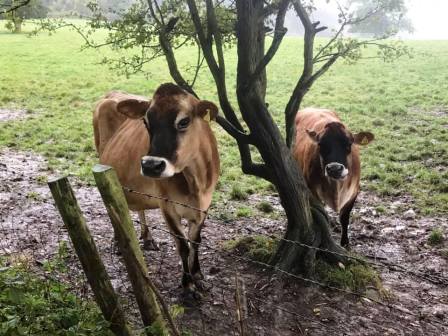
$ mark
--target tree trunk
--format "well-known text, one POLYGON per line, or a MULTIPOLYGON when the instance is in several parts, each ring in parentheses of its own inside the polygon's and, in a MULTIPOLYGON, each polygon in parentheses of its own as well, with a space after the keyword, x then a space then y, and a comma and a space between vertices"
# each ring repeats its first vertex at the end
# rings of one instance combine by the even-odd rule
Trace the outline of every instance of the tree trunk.
POLYGON ((22 25, 23 19, 20 17, 14 12, 13 12, 11 20, 12 20, 14 27, 13 33, 21 33, 22 29, 22 25))
MULTIPOLYGON (((319 202, 312 199, 302 175, 289 149, 284 141, 278 128, 268 112, 264 98, 266 79, 267 74, 263 73, 251 83, 247 82, 264 55, 264 40, 265 36, 263 10, 264 0, 237 0, 238 22, 237 26, 238 46, 237 92, 239 106, 243 117, 250 130, 256 146, 269 170, 272 177, 271 181, 276 187, 288 221, 284 239, 295 241, 309 245, 323 247, 342 252, 342 248, 338 247, 331 238, 328 228, 328 218, 319 202)), ((291 272, 309 273, 313 272, 316 250, 308 248, 282 240, 271 262, 284 270, 291 272)))

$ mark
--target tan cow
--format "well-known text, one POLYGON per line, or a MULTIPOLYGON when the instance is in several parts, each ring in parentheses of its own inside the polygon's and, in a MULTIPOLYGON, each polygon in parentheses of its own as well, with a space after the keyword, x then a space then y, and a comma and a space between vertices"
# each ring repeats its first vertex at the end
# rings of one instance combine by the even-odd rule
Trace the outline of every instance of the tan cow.
POLYGON ((366 145, 374 139, 374 135, 369 132, 361 132, 353 135, 341 121, 334 111, 314 108, 308 108, 298 112, 295 120, 296 130, 296 139, 293 154, 299 165, 309 188, 313 195, 339 213, 342 230, 341 245, 345 246, 349 245, 348 234, 348 229, 350 213, 356 200, 360 187, 360 177, 361 169, 360 164, 359 145, 366 145))
MULTIPOLYGON (((110 92, 97 104, 93 118, 95 142, 101 163, 112 166, 116 171, 122 185, 134 190, 163 197, 204 210, 209 208, 219 174, 219 159, 216 140, 208 123, 204 118, 207 114, 214 120, 218 112, 216 105, 210 102, 199 100, 176 85, 167 83, 160 86, 155 92, 152 99, 118 92, 110 92)), ((142 237, 147 247, 154 247, 154 242, 145 223, 144 209, 160 208, 170 231, 174 236, 186 237, 180 219, 185 218, 188 222, 188 239, 199 244, 201 240, 200 233, 205 217, 203 212, 166 202, 132 193, 125 193, 130 210, 139 211, 142 228, 142 237)), ((198 256, 198 244, 189 244, 185 239, 175 238, 178 252, 181 258, 183 269, 182 284, 187 294, 195 294, 195 285, 199 287, 202 276, 198 256)))

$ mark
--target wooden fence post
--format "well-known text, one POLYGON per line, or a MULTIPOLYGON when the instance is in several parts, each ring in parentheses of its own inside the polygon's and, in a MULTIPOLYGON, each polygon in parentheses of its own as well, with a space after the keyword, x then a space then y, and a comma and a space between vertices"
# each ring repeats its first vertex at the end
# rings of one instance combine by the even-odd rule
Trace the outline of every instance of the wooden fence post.
POLYGON ((148 272, 144 258, 138 242, 132 220, 130 216, 128 207, 122 187, 114 170, 109 166, 97 164, 93 169, 93 173, 96 183, 101 195, 112 223, 116 237, 118 241, 118 246, 122 255, 132 286, 141 315, 144 326, 152 326, 164 334, 169 334, 155 295, 154 288, 148 276, 148 272))
POLYGON ((94 294, 95 299, 101 310, 105 318, 110 324, 110 328, 115 335, 122 336, 130 336, 132 333, 128 325, 117 296, 112 286, 108 275, 86 223, 69 182, 67 178, 63 177, 49 181, 48 184, 57 207, 61 215, 81 264, 94 294))

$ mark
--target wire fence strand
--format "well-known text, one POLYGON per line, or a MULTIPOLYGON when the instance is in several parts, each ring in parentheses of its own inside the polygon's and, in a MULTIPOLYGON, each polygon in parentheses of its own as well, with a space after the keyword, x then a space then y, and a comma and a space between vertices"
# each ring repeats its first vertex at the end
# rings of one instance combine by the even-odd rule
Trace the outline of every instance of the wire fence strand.
MULTIPOLYGON (((375 261, 366 260, 360 257, 354 256, 349 253, 345 254, 311 245, 296 241, 289 240, 282 237, 275 237, 279 240, 305 248, 311 249, 319 252, 332 254, 364 264, 368 264, 377 267, 385 267, 392 271, 396 271, 411 275, 428 281, 435 284, 448 286, 448 278, 441 275, 427 273, 419 270, 411 270, 401 265, 389 262, 375 261)), ((166 197, 159 196, 134 190, 128 187, 122 187, 125 191, 147 197, 157 199, 203 213, 207 215, 209 209, 205 210, 192 206, 188 204, 172 200, 166 197)))
MULTIPOLYGON (((390 311, 394 310, 413 317, 417 320, 419 320, 423 317, 421 316, 401 307, 380 301, 376 299, 367 296, 361 293, 342 288, 337 287, 312 279, 296 274, 288 272, 276 266, 252 259, 219 249, 214 248, 203 242, 200 245, 209 250, 219 253, 223 253, 233 258, 255 265, 260 266, 266 269, 269 269, 281 274, 319 287, 354 296, 363 299, 367 302, 372 302, 389 309, 390 311)), ((151 228, 167 233, 176 238, 185 240, 191 244, 199 244, 199 243, 190 240, 187 237, 175 234, 167 230, 154 226, 151 228)), ((426 322, 437 324, 448 328, 448 325, 442 322, 428 318, 426 322)))

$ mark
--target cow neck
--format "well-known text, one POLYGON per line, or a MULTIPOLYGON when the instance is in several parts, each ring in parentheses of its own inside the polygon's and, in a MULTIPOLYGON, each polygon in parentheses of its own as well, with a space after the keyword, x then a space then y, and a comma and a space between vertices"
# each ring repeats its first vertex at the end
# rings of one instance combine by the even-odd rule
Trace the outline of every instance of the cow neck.
POLYGON ((199 167, 197 160, 193 160, 193 166, 185 167, 182 173, 188 185, 188 187, 190 195, 198 195, 202 190, 201 186, 204 186, 205 184, 203 180, 203 175, 201 171, 201 167, 199 167))

